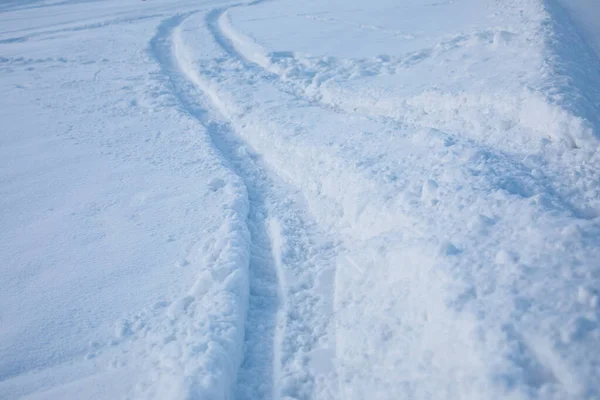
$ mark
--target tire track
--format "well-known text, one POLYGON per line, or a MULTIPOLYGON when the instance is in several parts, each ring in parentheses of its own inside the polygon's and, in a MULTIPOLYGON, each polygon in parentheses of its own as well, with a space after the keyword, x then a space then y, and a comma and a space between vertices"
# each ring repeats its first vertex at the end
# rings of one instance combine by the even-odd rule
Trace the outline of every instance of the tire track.
MULTIPOLYGON (((249 274, 250 288, 245 333, 245 353, 233 393, 238 399, 276 398, 291 396, 298 398, 312 398, 316 379, 310 367, 313 352, 318 351, 323 358, 321 349, 328 333, 328 313, 322 309, 328 306, 328 301, 319 294, 332 295, 321 286, 331 284, 335 248, 303 210, 301 192, 285 184, 237 134, 225 116, 227 111, 221 103, 218 95, 197 71, 181 36, 182 25, 198 11, 174 16, 164 21, 150 44, 150 51, 161 68, 161 74, 168 83, 182 110, 197 119, 206 129, 215 148, 231 171, 243 181, 247 190, 250 206, 246 222, 251 238, 249 274)), ((221 10, 213 11, 204 19, 209 22, 221 10)))
MULTIPOLYGON (((214 119, 210 112, 199 100, 196 96, 190 96, 195 92, 193 82, 189 83, 179 69, 172 43, 172 34, 192 13, 172 17, 163 23, 151 45, 152 52, 171 84, 172 93, 186 112, 195 118, 207 129, 216 150, 222 157, 232 173, 240 177, 247 189, 250 206, 246 223, 251 237, 250 262, 250 296, 248 300, 248 311, 245 338, 246 342, 253 342, 245 351, 251 354, 252 362, 250 366, 258 371, 265 377, 273 377, 272 367, 273 349, 270 345, 274 340, 276 315, 280 304, 278 280, 274 265, 266 224, 267 212, 263 193, 266 189, 268 182, 264 172, 257 168, 247 154, 244 145, 236 140, 230 126, 226 123, 214 119), (248 328, 249 323, 263 328, 259 332, 248 328)), ((266 382, 266 386, 271 387, 273 382, 266 382)), ((248 354, 244 362, 248 364, 248 354)))

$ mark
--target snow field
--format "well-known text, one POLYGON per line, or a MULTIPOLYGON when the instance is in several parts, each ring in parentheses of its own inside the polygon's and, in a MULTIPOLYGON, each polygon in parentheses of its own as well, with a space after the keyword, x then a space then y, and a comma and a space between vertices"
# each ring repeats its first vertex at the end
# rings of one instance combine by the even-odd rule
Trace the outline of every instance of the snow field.
POLYGON ((592 399, 598 397, 600 324, 599 317, 600 202, 597 149, 599 66, 590 26, 578 24, 582 9, 550 0, 500 1, 352 1, 186 2, 75 1, 8 4, 0 9, 0 83, 6 94, 1 106, 5 130, 0 140, 2 225, 0 253, 6 260, 0 284, 0 316, 0 398, 276 399, 592 399))

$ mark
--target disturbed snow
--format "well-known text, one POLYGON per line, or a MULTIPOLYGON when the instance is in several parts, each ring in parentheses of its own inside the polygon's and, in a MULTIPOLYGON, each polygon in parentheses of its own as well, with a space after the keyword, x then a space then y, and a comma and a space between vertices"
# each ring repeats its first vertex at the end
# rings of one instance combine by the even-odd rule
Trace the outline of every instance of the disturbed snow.
POLYGON ((600 33, 594 22, 600 13, 596 2, 585 0, 328 1, 204 1, 31 0, 0 3, 0 69, 2 132, 0 139, 0 257, 0 398, 63 399, 93 398, 188 399, 600 399, 600 198, 598 141, 600 137, 600 33))

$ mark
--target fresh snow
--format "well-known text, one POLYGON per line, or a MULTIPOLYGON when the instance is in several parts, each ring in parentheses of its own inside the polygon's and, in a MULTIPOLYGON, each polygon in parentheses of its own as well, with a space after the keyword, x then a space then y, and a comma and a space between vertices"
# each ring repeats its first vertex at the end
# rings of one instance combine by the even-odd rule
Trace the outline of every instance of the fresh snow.
POLYGON ((600 399, 600 78, 600 4, 593 0, 305 0, 234 1, 216 0, 7 0, 0 3, 0 280, 0 399, 57 399, 600 399))

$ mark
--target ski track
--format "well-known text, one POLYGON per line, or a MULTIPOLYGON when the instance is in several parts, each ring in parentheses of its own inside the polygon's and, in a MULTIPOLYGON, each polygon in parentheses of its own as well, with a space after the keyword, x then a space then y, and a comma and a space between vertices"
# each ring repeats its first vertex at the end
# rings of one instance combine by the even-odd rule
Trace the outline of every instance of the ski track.
MULTIPOLYGON (((218 99, 210 93, 208 85, 194 69, 179 37, 180 27, 197 11, 171 17, 163 22, 156 37, 152 41, 150 47, 164 74, 170 81, 173 93, 185 111, 205 126, 214 145, 233 173, 240 177, 246 186, 249 202, 247 224, 251 240, 249 274, 250 291, 245 332, 245 354, 238 376, 235 396, 240 399, 275 398, 290 396, 300 399, 311 399, 317 380, 309 367, 311 353, 328 344, 327 301, 315 293, 315 288, 322 283, 319 276, 326 276, 333 269, 332 260, 336 252, 333 242, 326 240, 320 230, 301 207, 303 201, 300 193, 283 182, 236 133, 219 111, 218 99)), ((214 19, 223 9, 208 12, 206 19, 209 27, 214 27, 214 19)), ((227 42, 218 42, 223 48, 227 42)))

